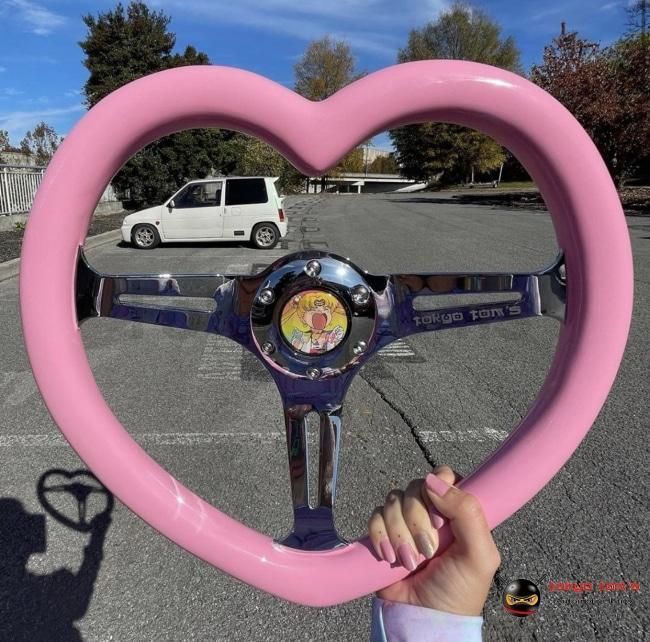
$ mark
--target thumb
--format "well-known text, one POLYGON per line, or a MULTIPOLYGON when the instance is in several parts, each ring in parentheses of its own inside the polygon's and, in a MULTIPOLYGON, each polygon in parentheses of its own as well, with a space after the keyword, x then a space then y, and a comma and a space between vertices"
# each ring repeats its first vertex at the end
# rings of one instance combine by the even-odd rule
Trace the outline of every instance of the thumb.
POLYGON ((486 519, 479 501, 476 497, 450 485, 439 476, 430 473, 425 480, 425 484, 427 495, 436 509, 443 517, 447 518, 456 542, 469 553, 480 555, 486 550, 486 545, 491 547, 494 545, 486 519))

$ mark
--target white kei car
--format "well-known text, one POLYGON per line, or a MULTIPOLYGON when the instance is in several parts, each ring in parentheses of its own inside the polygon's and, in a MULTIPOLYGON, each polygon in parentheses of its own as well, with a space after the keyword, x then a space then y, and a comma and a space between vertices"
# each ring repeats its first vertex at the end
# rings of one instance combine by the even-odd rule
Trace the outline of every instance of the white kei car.
POLYGON ((278 195, 275 185, 277 178, 269 177, 227 177, 190 181, 163 204, 133 213, 125 217, 121 229, 123 241, 142 249, 151 249, 165 242, 233 241, 244 240, 261 249, 272 249, 287 233, 287 223, 283 208, 283 199, 278 195))

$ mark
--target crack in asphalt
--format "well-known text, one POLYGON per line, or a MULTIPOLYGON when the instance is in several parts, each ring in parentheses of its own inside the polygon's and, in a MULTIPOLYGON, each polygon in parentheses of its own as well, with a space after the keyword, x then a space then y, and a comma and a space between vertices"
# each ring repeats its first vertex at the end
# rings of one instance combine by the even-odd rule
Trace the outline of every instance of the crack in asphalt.
POLYGON ((409 429, 417 445, 427 462, 434 468, 436 464, 417 431, 417 426, 397 404, 386 396, 386 395, 371 379, 366 376, 364 372, 360 372, 360 376, 368 385, 392 410, 398 414, 409 429))

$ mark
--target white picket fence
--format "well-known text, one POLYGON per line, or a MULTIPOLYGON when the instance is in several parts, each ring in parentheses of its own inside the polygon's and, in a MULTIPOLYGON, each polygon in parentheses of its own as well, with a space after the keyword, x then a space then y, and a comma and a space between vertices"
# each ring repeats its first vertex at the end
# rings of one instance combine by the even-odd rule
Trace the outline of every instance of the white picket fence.
MULTIPOLYGON (((37 190, 42 180, 45 168, 40 167, 0 165, 0 215, 19 214, 27 214, 30 210, 37 190)), ((99 202, 114 202, 119 201, 111 185, 108 185, 99 202)))

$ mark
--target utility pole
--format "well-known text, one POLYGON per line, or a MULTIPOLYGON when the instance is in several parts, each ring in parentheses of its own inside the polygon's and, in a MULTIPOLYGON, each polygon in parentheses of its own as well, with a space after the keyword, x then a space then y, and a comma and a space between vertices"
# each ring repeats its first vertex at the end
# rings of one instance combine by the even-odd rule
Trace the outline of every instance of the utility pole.
POLYGON ((645 31, 647 23, 648 9, 648 4, 647 0, 640 0, 639 5, 639 10, 641 13, 641 34, 645 39, 645 31))
POLYGON ((365 143, 364 148, 364 173, 367 178, 368 171, 369 149, 372 143, 371 139, 365 143))
POLYGON ((638 30, 644 40, 647 33, 649 13, 650 13, 650 4, 649 0, 638 0, 635 3, 627 8, 628 18, 628 25, 631 32, 635 34, 638 30))

